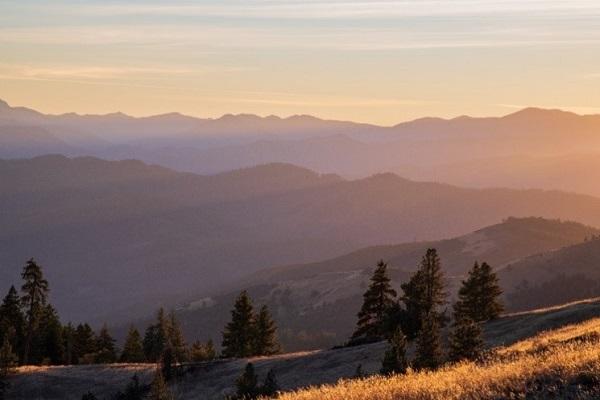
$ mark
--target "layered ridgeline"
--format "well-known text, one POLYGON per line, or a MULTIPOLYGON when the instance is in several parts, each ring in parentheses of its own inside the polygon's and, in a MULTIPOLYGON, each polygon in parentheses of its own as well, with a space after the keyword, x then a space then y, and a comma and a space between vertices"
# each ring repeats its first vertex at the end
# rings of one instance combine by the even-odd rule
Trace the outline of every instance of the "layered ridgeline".
MULTIPOLYGON (((242 280, 232 292, 201 299, 191 303, 181 313, 181 319, 185 321, 188 334, 218 339, 219 329, 226 321, 228 308, 240 288, 248 288, 258 303, 268 304, 279 324, 279 335, 286 350, 329 347, 345 342, 355 328, 356 316, 377 261, 382 258, 389 264, 388 271, 395 289, 408 280, 417 267, 428 248, 436 248, 442 260, 442 268, 448 280, 450 296, 454 297, 458 286, 476 260, 489 262, 500 274, 502 287, 505 292, 504 300, 509 307, 532 309, 539 303, 514 297, 521 280, 521 273, 529 267, 520 267, 520 260, 537 260, 540 254, 559 254, 572 248, 578 248, 580 243, 600 233, 597 229, 577 223, 537 218, 509 218, 503 222, 453 239, 369 247, 338 257, 315 263, 290 265, 264 269, 242 280)), ((546 301, 543 306, 556 304, 596 294, 588 291, 569 297, 553 297, 546 293, 536 293, 537 298, 546 301)), ((543 282, 550 277, 542 267, 529 275, 530 282, 543 282)), ((567 275, 575 273, 571 260, 557 266, 556 271, 567 275)), ((592 258, 587 264, 587 272, 596 276, 597 258, 592 258)), ((593 246, 600 252, 600 240, 588 243, 593 246)))
MULTIPOLYGON (((170 305, 199 293, 213 293, 236 279, 269 266, 311 262, 336 256, 365 246, 458 236, 498 222, 510 216, 538 216, 567 219, 600 227, 600 199, 580 195, 534 190, 474 190, 433 183, 413 182, 388 173, 350 182, 333 175, 322 175, 290 165, 274 164, 211 176, 180 173, 135 161, 110 162, 92 158, 67 158, 56 155, 27 160, 0 161, 0 224, 0 277, 2 282, 15 281, 24 261, 33 256, 42 264, 53 285, 52 300, 67 320, 90 316, 90 310, 100 320, 114 321, 119 315, 127 319, 154 310, 159 303, 170 305)), ((378 254, 364 268, 387 254, 378 254)))
POLYGON ((363 177, 379 172, 390 171, 415 180, 433 180, 467 186, 560 189, 600 196, 600 188, 588 178, 588 172, 600 168, 600 116, 582 116, 567 112, 529 108, 502 117, 486 118, 461 117, 452 119, 425 118, 388 127, 337 121, 328 121, 309 116, 275 117, 260 117, 253 115, 228 115, 214 119, 195 118, 175 113, 141 118, 136 118, 120 113, 101 115, 47 115, 22 107, 11 107, 0 100, 0 158, 28 157, 51 153, 71 155, 92 155, 110 159, 137 159, 183 171, 209 174, 266 163, 279 162, 290 163, 322 172, 336 173, 349 177, 363 177))

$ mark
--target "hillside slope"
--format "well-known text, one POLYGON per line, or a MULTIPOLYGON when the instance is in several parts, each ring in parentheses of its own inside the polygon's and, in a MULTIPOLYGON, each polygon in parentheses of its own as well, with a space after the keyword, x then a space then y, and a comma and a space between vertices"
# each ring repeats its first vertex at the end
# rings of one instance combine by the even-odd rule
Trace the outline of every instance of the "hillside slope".
POLYGON ((502 190, 473 190, 432 183, 410 181, 391 174, 383 174, 360 180, 348 181, 284 164, 275 164, 211 176, 181 173, 135 161, 110 162, 92 158, 68 159, 57 155, 28 160, 0 161, 0 225, 0 278, 7 286, 18 281, 22 263, 34 255, 41 264, 52 285, 52 300, 66 319, 87 318, 91 309, 111 310, 105 315, 95 315, 110 322, 118 313, 126 320, 164 304, 171 305, 196 293, 215 291, 242 276, 272 265, 311 262, 336 256, 366 246, 426 239, 434 240, 461 235, 513 216, 537 216, 567 219, 600 227, 600 198, 558 192, 502 190))
MULTIPOLYGON (((538 218, 509 218, 503 222, 456 238, 438 241, 408 243, 397 245, 368 247, 342 256, 315 263, 274 267, 259 271, 230 287, 230 291, 207 299, 190 303, 187 308, 181 311, 181 319, 186 320, 185 328, 190 337, 211 337, 218 340, 221 327, 225 324, 235 297, 240 290, 247 289, 257 304, 268 304, 275 316, 281 329, 281 339, 286 350, 300 350, 331 346, 343 343, 352 332, 367 284, 375 265, 380 258, 389 263, 389 272, 395 288, 400 291, 400 284, 408 279, 429 247, 438 249, 450 288, 449 293, 453 298, 457 286, 476 260, 489 262, 496 269, 534 254, 543 253, 579 243, 600 233, 597 229, 576 223, 538 218)), ((516 288, 507 280, 503 287, 506 292, 511 292, 516 288)))
MULTIPOLYGON (((180 380, 171 385, 179 400, 196 399, 222 399, 224 395, 232 391, 235 380, 241 373, 247 361, 253 361, 258 374, 262 379, 269 369, 273 369, 283 390, 290 390, 308 386, 335 383, 341 378, 352 378, 359 363, 367 374, 373 374, 378 371, 386 344, 382 342, 369 345, 340 349, 288 354, 244 360, 223 360, 197 365, 180 380)), ((511 346, 498 352, 508 359, 507 354, 529 350, 534 347, 549 343, 560 346, 584 335, 597 338, 600 333, 600 320, 594 318, 600 316, 600 299, 594 299, 549 310, 539 310, 528 313, 507 316, 486 325, 486 342, 491 346, 504 345, 511 346), (529 339, 533 335, 552 329, 560 330, 529 339), (566 324, 581 324, 570 327, 566 324)), ((155 366, 151 365, 100 365, 94 366, 50 367, 24 367, 19 370, 19 374, 11 379, 12 386, 6 399, 37 399, 42 397, 46 400, 80 400, 81 394, 91 391, 101 398, 123 388, 134 373, 138 374, 144 382, 150 382, 155 366)), ((329 389, 330 397, 316 389, 301 393, 300 399, 346 399, 343 385, 358 385, 367 390, 369 386, 359 382, 341 383, 342 387, 329 389)), ((581 342, 582 347, 572 349, 579 352, 591 343, 581 342)), ((574 356, 575 366, 583 359, 574 356)), ((357 394, 367 396, 371 391, 365 391, 357 394)), ((597 363, 597 351, 594 349, 593 356, 597 363)), ((297 398, 290 394, 283 398, 297 398)), ((558 347, 565 350, 570 347, 558 347)))

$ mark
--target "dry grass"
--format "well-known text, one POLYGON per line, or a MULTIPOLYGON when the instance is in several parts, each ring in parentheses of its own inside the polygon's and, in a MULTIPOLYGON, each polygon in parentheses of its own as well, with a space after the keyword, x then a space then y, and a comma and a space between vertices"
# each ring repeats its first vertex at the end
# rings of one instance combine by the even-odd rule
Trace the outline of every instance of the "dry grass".
POLYGON ((361 380, 344 380, 335 385, 304 389, 281 395, 280 400, 388 400, 401 399, 405 400, 498 399, 539 398, 566 398, 591 399, 600 397, 600 318, 569 326, 557 330, 541 334, 508 347, 499 349, 484 363, 463 363, 446 367, 436 372, 413 372, 388 378, 378 376, 361 380))

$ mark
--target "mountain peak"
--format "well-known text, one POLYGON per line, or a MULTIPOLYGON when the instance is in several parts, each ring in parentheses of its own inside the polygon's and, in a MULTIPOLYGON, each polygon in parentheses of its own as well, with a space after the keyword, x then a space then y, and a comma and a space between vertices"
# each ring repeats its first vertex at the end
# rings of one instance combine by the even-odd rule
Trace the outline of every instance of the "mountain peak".
POLYGON ((0 109, 6 108, 10 108, 10 105, 5 101, 1 99, 0 100, 0 109))

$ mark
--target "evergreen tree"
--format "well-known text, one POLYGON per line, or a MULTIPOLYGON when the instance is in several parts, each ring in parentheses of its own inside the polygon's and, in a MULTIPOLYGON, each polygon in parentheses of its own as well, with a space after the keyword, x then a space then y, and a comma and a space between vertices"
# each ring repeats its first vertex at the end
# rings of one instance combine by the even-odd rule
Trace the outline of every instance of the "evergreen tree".
POLYGON ((385 353, 382 363, 381 373, 386 375, 391 374, 400 374, 405 373, 408 367, 408 362, 406 356, 406 345, 407 347, 406 337, 399 327, 394 334, 389 340, 389 348, 385 353))
POLYGON ((141 336, 138 330, 133 326, 131 326, 128 332, 120 359, 121 362, 132 363, 141 363, 145 361, 144 354, 143 346, 141 336))
POLYGON ((23 363, 28 364, 32 342, 46 303, 47 295, 49 290, 48 283, 44 278, 41 268, 32 257, 26 264, 21 275, 24 283, 21 289, 23 294, 21 298, 22 304, 26 311, 26 320, 25 335, 23 347, 23 363))
POLYGON ((252 303, 246 291, 242 291, 236 300, 233 310, 231 312, 231 321, 227 324, 223 333, 222 351, 223 357, 248 357, 254 355, 255 326, 256 326, 252 303))
POLYGON ((216 358, 216 352, 212 340, 208 340, 205 344, 199 341, 195 341, 192 345, 190 349, 190 357, 191 361, 196 362, 201 362, 208 361, 212 360, 216 358))
POLYGON ((145 356, 148 361, 153 362, 159 361, 164 351, 168 344, 169 338, 169 322, 162 307, 157 313, 157 320, 156 324, 149 326, 146 331, 144 337, 143 344, 145 356))
POLYGON ((116 362, 117 356, 116 354, 115 341, 110 334, 105 323, 99 333, 96 339, 96 363, 103 364, 112 363, 116 362))
POLYGON ((254 355, 270 355, 278 353, 280 351, 280 347, 276 337, 276 333, 277 329, 275 323, 272 319, 268 309, 266 305, 263 305, 260 310, 256 320, 256 336, 254 346, 254 355))
POLYGON ((259 388, 257 382, 258 380, 252 363, 247 363, 243 373, 236 381, 236 387, 237 397, 240 399, 255 399, 260 393, 259 388))
POLYGON ((187 361, 188 357, 186 345, 184 337, 179 323, 173 311, 171 311, 169 315, 169 319, 167 327, 169 345, 171 346, 173 353, 174 358, 177 363, 183 362, 187 361))
POLYGON ((5 337, 8 337, 9 341, 14 352, 18 355, 22 355, 22 349, 24 337, 25 318, 21 310, 21 301, 14 286, 11 286, 7 294, 4 298, 0 307, 0 343, 3 343, 5 337))
POLYGON ((401 285, 403 291, 403 295, 401 299, 405 306, 405 321, 406 325, 402 329, 407 335, 411 339, 416 337, 421 329, 425 318, 435 318, 437 326, 444 320, 444 313, 438 309, 446 303, 446 296, 444 278, 439 257, 437 253, 436 249, 428 249, 420 264, 419 268, 407 283, 401 285))
POLYGON ((76 331, 73 327, 70 321, 62 330, 63 334, 64 360, 64 365, 71 365, 77 363, 76 358, 75 341, 76 331))
POLYGON ((95 335, 91 327, 86 323, 84 324, 79 324, 75 331, 74 346, 73 344, 74 354, 73 358, 76 364, 86 364, 93 363, 94 361, 96 349, 96 342, 95 335))
POLYGON ((443 361, 443 354, 442 350, 439 323, 439 318, 434 314, 425 314, 423 317, 421 328, 417 336, 417 340, 416 357, 414 361, 415 368, 420 369, 428 369, 433 370, 439 367, 443 361))
POLYGON ((378 263, 371 280, 369 287, 363 296, 363 304, 358 315, 358 320, 356 329, 352 336, 352 340, 356 340, 360 339, 371 340, 382 339, 385 335, 385 321, 387 314, 387 310, 395 304, 394 299, 398 293, 391 287, 391 281, 387 274, 387 264, 382 260, 378 263))
POLYGON ((43 310, 39 325, 36 331, 31 352, 30 362, 40 363, 41 362, 57 365, 62 363, 64 359, 64 349, 63 328, 56 310, 48 303, 43 310))
POLYGON ((267 374, 263 384, 259 390, 261 395, 271 397, 276 396, 279 390, 279 386, 277 382, 275 374, 273 369, 270 369, 267 374))
POLYGON ((18 360, 16 355, 13 351, 11 344, 10 345, 9 335, 5 335, 2 346, 0 348, 0 400, 3 400, 5 397, 5 393, 8 388, 9 384, 7 380, 8 375, 13 371, 14 365, 15 367, 18 360))
POLYGON ((153 380, 150 387, 150 391, 148 399, 151 400, 172 400, 173 397, 168 388, 165 381, 160 368, 158 368, 156 372, 153 380))
POLYGON ((497 275, 496 275, 488 264, 484 262, 481 266, 479 281, 481 305, 482 305, 483 312, 479 319, 475 319, 476 322, 497 319, 504 310, 504 307, 500 299, 502 292, 497 275))
POLYGON ((121 396, 116 398, 119 400, 143 400, 146 391, 143 385, 141 385, 138 375, 134 374, 121 396))
POLYGON ((468 317, 462 317, 455 321, 450 338, 450 346, 449 359, 455 362, 463 360, 474 360, 481 354, 483 347, 482 330, 479 324, 468 317))

